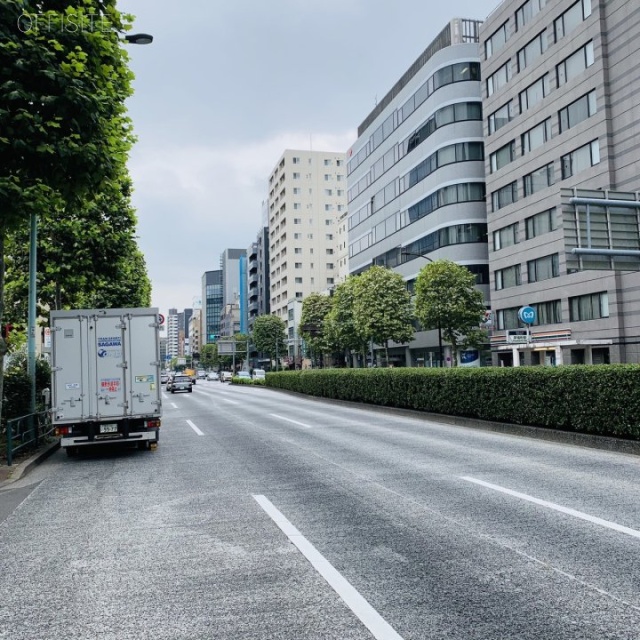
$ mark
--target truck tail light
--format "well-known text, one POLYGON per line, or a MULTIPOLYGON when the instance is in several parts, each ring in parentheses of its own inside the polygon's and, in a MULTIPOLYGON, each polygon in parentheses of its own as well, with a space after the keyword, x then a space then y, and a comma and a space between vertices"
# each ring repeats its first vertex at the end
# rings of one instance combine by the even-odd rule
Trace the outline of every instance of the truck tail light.
POLYGON ((67 436, 72 434, 73 428, 72 426, 59 426, 55 428, 55 435, 58 436, 67 436))
POLYGON ((157 428, 161 426, 161 420, 157 419, 158 420, 146 420, 144 425, 148 428, 157 428))

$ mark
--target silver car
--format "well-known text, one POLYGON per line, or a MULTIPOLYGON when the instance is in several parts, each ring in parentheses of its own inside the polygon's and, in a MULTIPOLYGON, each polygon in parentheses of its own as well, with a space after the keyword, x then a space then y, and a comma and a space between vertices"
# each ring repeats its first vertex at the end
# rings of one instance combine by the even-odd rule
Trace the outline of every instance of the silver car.
POLYGON ((167 383, 167 390, 170 390, 173 394, 177 391, 188 391, 190 394, 192 391, 192 381, 190 377, 185 375, 177 375, 167 383))

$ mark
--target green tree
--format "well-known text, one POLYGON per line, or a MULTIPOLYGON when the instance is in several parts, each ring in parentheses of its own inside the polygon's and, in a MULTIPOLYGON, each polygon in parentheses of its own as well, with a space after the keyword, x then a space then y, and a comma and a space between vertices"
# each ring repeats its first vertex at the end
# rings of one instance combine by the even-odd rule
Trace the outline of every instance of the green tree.
POLYGON ((256 318, 253 327, 253 341, 258 351, 267 354, 271 359, 275 359, 276 363, 276 369, 279 369, 279 360, 286 352, 286 329, 284 321, 275 315, 263 315, 256 318))
POLYGON ((444 339, 452 345, 452 365, 457 366, 457 353, 460 348, 477 347, 486 339, 486 333, 479 328, 486 310, 482 294, 475 286, 475 276, 463 266, 448 260, 437 260, 426 265, 420 270, 415 283, 415 315, 425 329, 440 328, 444 339))
POLYGON ((348 276, 345 281, 337 285, 334 291, 332 308, 326 316, 324 328, 327 334, 329 342, 337 347, 337 349, 360 353, 364 363, 368 346, 367 336, 358 332, 354 319, 354 303, 356 292, 356 286, 357 276, 348 276))
MULTIPOLYGON (((0 323, 4 319, 5 241, 8 232, 27 225, 31 214, 65 214, 65 209, 90 192, 98 192, 105 183, 113 179, 124 165, 133 138, 124 100, 132 93, 131 83, 132 77, 119 33, 130 28, 130 18, 118 13, 115 0, 84 0, 80 3, 60 0, 4 0, 0 6, 0 323), (95 24, 95 16, 101 16, 100 28, 68 29, 71 14, 75 23, 95 24)), ((7 349, 5 341, 0 338, 0 400, 3 392, 3 362, 7 349)))
POLYGON ((412 320, 411 296, 401 275, 385 267, 373 266, 357 277, 354 286, 354 299, 353 310, 354 326, 358 335, 364 336, 378 344, 384 345, 386 362, 388 363, 388 344, 390 340, 399 343, 406 343, 413 339, 414 331, 412 320))
POLYGON ((218 352, 217 345, 213 343, 203 345, 200 349, 200 362, 201 366, 207 369, 218 369, 218 352))
POLYGON ((312 293, 303 300, 299 331, 302 336, 314 355, 321 357, 332 349, 332 345, 329 334, 325 329, 325 321, 327 316, 331 310, 333 301, 332 297, 318 293, 312 293))

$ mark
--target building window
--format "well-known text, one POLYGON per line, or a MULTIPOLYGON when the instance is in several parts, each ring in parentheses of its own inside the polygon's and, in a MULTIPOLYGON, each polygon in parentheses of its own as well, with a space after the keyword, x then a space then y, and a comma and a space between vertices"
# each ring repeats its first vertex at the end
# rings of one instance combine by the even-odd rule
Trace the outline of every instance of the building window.
POLYGON ((522 72, 526 67, 531 65, 536 60, 541 57, 547 48, 547 34, 545 29, 521 49, 517 52, 518 67, 518 71, 522 72))
POLYGON ((559 258, 558 253, 533 260, 527 262, 528 276, 528 282, 531 283, 541 281, 559 276, 559 258))
POLYGON ((501 107, 488 117, 488 127, 489 135, 491 135, 511 121, 513 114, 513 101, 510 101, 501 107))
POLYGON ((300 218, 294 218, 293 222, 295 223, 293 224, 302 224, 302 219, 300 218))
POLYGON ((521 265, 517 264, 500 270, 495 270, 495 290, 500 290, 520 285, 521 283, 521 265))
POLYGON ((341 166, 343 165, 343 161, 341 159, 337 159, 336 162, 336 166, 341 166))
POLYGON ((326 181, 330 181, 331 179, 331 174, 324 174, 324 180, 326 181))
POLYGON ((303 278, 301 277, 296 277, 295 280, 295 284, 302 284, 303 282, 303 278))
POLYGON ((331 219, 325 219, 325 225, 327 226, 331 226, 333 222, 331 219))
POLYGON ((585 19, 591 15, 591 0, 579 0, 554 21, 554 33, 556 42, 566 35, 581 23, 585 19))
POLYGON ((327 248, 326 250, 326 254, 328 255, 332 255, 334 254, 334 250, 331 248, 327 248))
POLYGON ((554 184, 555 182, 554 167, 554 163, 552 162, 529 174, 525 175, 523 180, 524 194, 525 197, 529 196, 554 184))
POLYGON ((562 179, 568 178, 583 170, 595 165, 600 162, 599 144, 598 139, 566 155, 561 157, 562 179))
POLYGON ((300 173, 298 172, 294 172, 293 175, 293 179, 300 179, 300 173))
POLYGON ((302 269, 302 263, 298 262, 296 262, 294 266, 295 266, 295 269, 302 269))
POLYGON ((331 164, 331 159, 324 159, 324 166, 330 166, 331 164))
POLYGON ((333 240, 333 234, 327 234, 325 235, 326 239, 327 240, 333 240))
POLYGON ((609 316, 608 292, 598 293, 569 298, 570 321, 584 321, 610 317, 609 316))
POLYGON ((294 187, 293 190, 293 194, 295 195, 299 195, 301 192, 301 188, 297 187, 294 187))
POLYGON ((301 233, 294 233, 294 239, 301 239, 302 235, 301 233))
POLYGON ((559 129, 561 133, 575 126, 595 114, 597 110, 596 101, 596 92, 594 90, 573 102, 558 112, 559 122, 559 129))
POLYGON ((333 209, 333 205, 331 204, 325 204, 324 206, 324 210, 327 211, 332 211, 333 209))
POLYGON ((519 307, 515 307, 513 308, 501 309, 496 311, 496 322, 498 330, 507 330, 519 328, 520 324, 518 317, 518 313, 519 307))
POLYGON ((562 86, 581 74, 583 71, 594 63, 594 52, 593 43, 591 40, 583 47, 567 58, 556 67, 558 87, 562 86))
POLYGON ((513 182, 492 193, 492 211, 494 212, 517 201, 518 197, 517 181, 513 181, 513 182))
POLYGON ((551 137, 551 118, 547 118, 547 119, 521 135, 522 154, 524 155, 532 151, 546 143, 551 137))
POLYGON ((294 210, 298 210, 301 209, 301 203, 293 203, 293 208, 294 210))
POLYGON ((327 285, 333 285, 334 283, 334 278, 328 278, 326 279, 327 285))
POLYGON ((326 263, 326 269, 329 270, 333 270, 334 268, 334 263, 326 263))
POLYGON ((491 173, 494 173, 514 160, 516 156, 516 148, 515 141, 511 141, 490 155, 490 163, 491 173))
POLYGON ((496 251, 500 250, 518 243, 518 223, 514 223, 497 230, 493 232, 493 250, 496 251))
POLYGON ((487 59, 488 59, 503 48, 508 38, 508 30, 507 28, 508 22, 506 22, 494 32, 485 42, 485 54, 487 59))
POLYGON ((528 240, 552 231, 557 228, 556 215, 556 208, 552 208, 529 217, 525 219, 526 239, 528 240))
POLYGON ((297 254, 302 254, 302 248, 298 247, 295 247, 294 249, 294 253, 297 254))
POLYGON ((333 193, 332 189, 325 189, 324 192, 325 196, 332 196, 333 194, 333 193))
POLYGON ((295 298, 298 299, 302 299, 303 297, 303 292, 296 292, 295 294, 295 298))
POLYGON ((492 95, 501 88, 507 84, 511 77, 511 62, 509 60, 490 76, 487 79, 487 92, 488 96, 492 95))
POLYGON ((543 100, 543 98, 549 94, 550 89, 549 74, 546 74, 524 90, 519 95, 519 99, 520 111, 523 112, 531 108, 543 100))
POLYGON ((533 17, 539 13, 546 5, 546 0, 528 0, 515 12, 516 26, 516 30, 520 30, 533 19, 533 17))
POLYGON ((562 322, 561 301, 559 300, 545 302, 530 305, 537 311, 537 317, 534 326, 552 324, 557 324, 562 322))

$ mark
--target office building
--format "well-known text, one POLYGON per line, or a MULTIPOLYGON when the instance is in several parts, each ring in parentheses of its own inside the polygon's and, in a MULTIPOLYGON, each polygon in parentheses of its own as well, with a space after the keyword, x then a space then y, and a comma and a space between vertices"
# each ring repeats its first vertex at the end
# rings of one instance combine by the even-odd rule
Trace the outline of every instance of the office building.
POLYGON ((224 306, 223 299, 223 274, 222 270, 206 271, 202 277, 202 300, 200 341, 201 345, 215 343, 220 333, 220 320, 222 311, 224 306))
MULTIPOLYGON (((481 26, 480 38, 490 251, 493 363, 503 365, 640 362, 640 277, 635 264, 624 270, 604 256, 599 269, 583 270, 584 265, 598 266, 593 260, 579 259, 566 249, 571 243, 571 195, 639 200, 640 170, 637 137, 640 114, 640 72, 640 12, 636 3, 625 0, 529 0, 522 2, 503 1, 481 26), (535 320, 528 338, 523 338, 518 312, 524 305, 535 309, 535 320)), ((613 209, 604 209, 598 226, 581 230, 582 236, 604 234, 608 237, 625 234, 624 224, 611 229, 613 209)), ((637 231, 626 247, 638 249, 637 231)))
POLYGON ((247 320, 248 316, 247 309, 247 283, 246 249, 225 249, 221 255, 220 260, 220 269, 222 270, 223 288, 223 307, 230 304, 234 304, 238 305, 240 317, 240 325, 245 333, 247 329, 247 320))
MULTIPOLYGON (((432 260, 449 259, 467 267, 476 277, 476 283, 488 299, 488 261, 481 84, 480 80, 479 21, 454 18, 400 78, 358 128, 358 139, 348 153, 348 265, 350 274, 359 274, 374 265, 384 265, 401 273, 411 289, 419 271, 427 262, 423 255, 432 260)), ((395 365, 435 365, 451 356, 439 351, 438 331, 420 331, 409 345, 391 345, 390 358, 395 365)))
POLYGON ((293 321, 289 321, 289 300, 302 300, 312 293, 322 291, 335 285, 338 272, 336 257, 338 219, 346 209, 346 170, 344 153, 319 151, 285 150, 270 175, 268 206, 270 302, 271 313, 281 318, 287 325, 287 331, 293 327, 293 321))

